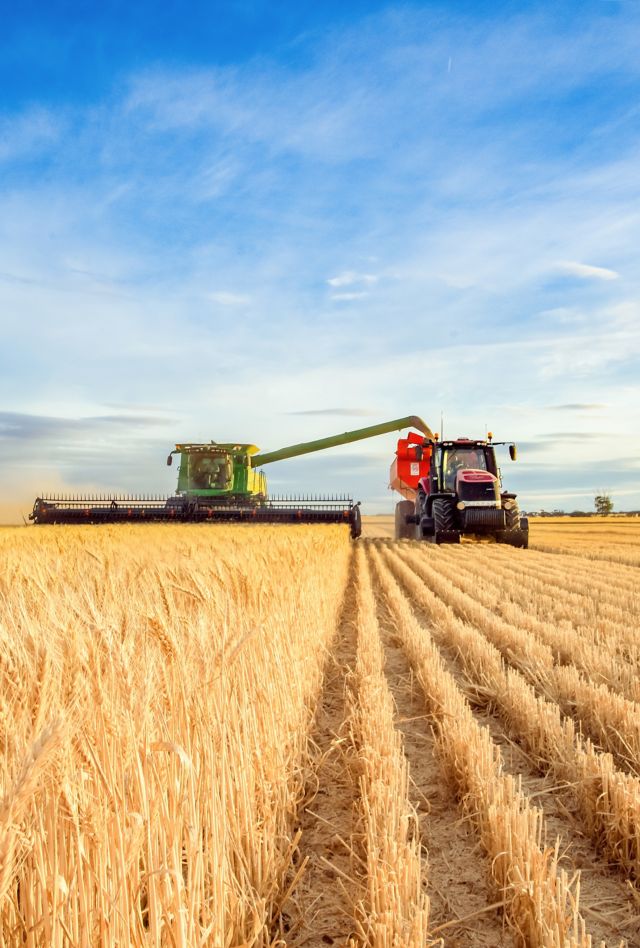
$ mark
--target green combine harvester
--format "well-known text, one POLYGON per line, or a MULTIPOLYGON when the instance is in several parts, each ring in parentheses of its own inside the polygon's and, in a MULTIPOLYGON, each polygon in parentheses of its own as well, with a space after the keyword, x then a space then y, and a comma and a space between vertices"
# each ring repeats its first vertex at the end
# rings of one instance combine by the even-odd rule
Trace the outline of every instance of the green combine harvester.
POLYGON ((30 518, 37 524, 90 524, 151 521, 277 523, 342 523, 350 526, 351 536, 356 539, 361 533, 360 505, 348 497, 272 497, 268 494, 266 476, 261 468, 268 464, 410 427, 416 428, 430 438, 434 437, 427 425, 417 416, 409 416, 384 423, 260 454, 257 445, 212 442, 203 444, 187 443, 177 444, 166 460, 170 466, 176 453, 180 458, 176 493, 170 497, 118 496, 84 497, 37 497, 30 518))

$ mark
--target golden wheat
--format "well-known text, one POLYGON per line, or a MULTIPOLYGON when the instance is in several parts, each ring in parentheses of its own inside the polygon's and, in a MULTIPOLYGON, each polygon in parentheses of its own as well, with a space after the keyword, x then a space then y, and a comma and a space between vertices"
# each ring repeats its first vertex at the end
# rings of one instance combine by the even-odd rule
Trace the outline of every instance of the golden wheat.
POLYGON ((637 886, 640 880, 640 752, 637 622, 640 606, 635 567, 585 556, 514 550, 495 545, 442 548, 414 543, 350 545, 343 528, 175 526, 13 529, 0 532, 0 943, 32 946, 193 945, 245 948, 307 944, 321 900, 322 936, 330 932, 332 907, 340 903, 349 948, 399 948, 439 943, 438 934, 461 921, 446 905, 434 909, 423 889, 428 869, 410 796, 420 794, 428 834, 430 801, 411 780, 392 693, 412 684, 396 675, 399 640, 424 692, 428 719, 408 717, 402 724, 415 754, 424 728, 435 730, 435 752, 488 856, 487 870, 517 944, 531 948, 587 948, 592 943, 579 910, 580 880, 562 869, 572 858, 545 840, 544 814, 523 792, 518 776, 505 775, 499 748, 477 721, 470 703, 486 706, 542 772, 572 790, 584 834, 637 886), (352 847, 353 880, 332 865, 331 883, 324 884, 308 800, 337 799, 326 792, 333 773, 345 814, 356 815, 334 845, 352 847), (326 710, 333 714, 323 747, 315 745, 326 710), (438 648, 456 663, 456 678, 448 672, 438 648), (326 773, 321 761, 340 747, 326 773))
POLYGON ((16 531, 2 538, 0 658, 4 722, 0 775, 3 797, 0 924, 1 940, 35 945, 268 944, 278 894, 291 859, 292 826, 304 786, 308 734, 346 580, 349 546, 342 530, 269 529, 249 535, 242 528, 150 527, 16 531), (37 742, 42 725, 54 727, 37 742))

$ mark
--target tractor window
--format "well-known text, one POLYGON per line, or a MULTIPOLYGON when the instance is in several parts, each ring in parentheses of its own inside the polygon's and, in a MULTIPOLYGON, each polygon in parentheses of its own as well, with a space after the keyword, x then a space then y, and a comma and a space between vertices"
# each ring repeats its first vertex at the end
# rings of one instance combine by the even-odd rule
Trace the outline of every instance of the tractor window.
POLYGON ((455 479, 458 471, 464 469, 487 470, 485 454, 482 449, 474 448, 457 447, 445 449, 443 453, 443 489, 453 491, 455 488, 455 479))

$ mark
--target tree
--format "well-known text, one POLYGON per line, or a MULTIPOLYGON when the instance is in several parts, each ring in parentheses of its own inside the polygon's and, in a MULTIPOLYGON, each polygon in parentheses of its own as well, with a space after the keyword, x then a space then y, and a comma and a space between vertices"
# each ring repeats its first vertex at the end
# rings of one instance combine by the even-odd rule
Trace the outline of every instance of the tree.
POLYGON ((602 493, 595 496, 594 503, 597 515, 607 516, 612 512, 614 504, 609 494, 606 493, 602 493))

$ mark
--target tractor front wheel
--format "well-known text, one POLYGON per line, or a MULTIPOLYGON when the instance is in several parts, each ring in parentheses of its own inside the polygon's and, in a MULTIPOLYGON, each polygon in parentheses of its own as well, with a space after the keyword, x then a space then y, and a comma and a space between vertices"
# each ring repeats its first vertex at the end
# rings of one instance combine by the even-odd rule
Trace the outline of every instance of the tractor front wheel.
POLYGON ((497 540, 504 543, 520 548, 528 548, 528 530, 523 530, 521 524, 520 510, 517 502, 512 500, 504 507, 505 513, 506 525, 506 529, 497 540))
POLYGON ((433 500, 432 513, 434 521, 434 541, 437 543, 460 543, 460 533, 456 526, 454 508, 453 502, 447 498, 437 498, 433 500))

